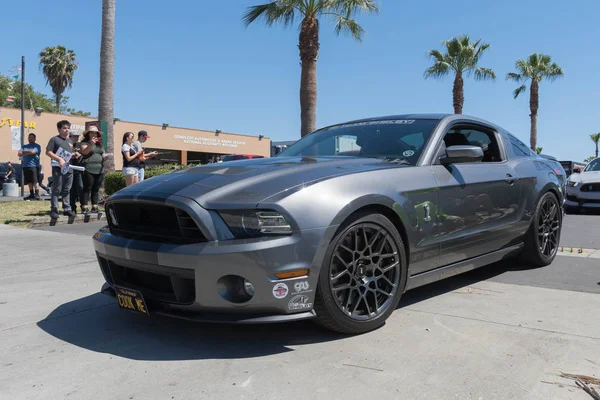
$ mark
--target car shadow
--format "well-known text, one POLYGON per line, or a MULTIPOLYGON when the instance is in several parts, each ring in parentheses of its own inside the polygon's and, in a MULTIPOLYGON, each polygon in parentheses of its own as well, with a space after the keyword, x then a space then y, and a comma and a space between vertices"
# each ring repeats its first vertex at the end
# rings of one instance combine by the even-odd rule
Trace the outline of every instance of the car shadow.
POLYGON ((530 270, 538 268, 519 261, 516 259, 512 258, 487 265, 465 273, 448 278, 407 291, 402 297, 397 309, 409 306, 416 303, 472 285, 480 282, 485 281, 509 272, 530 270))
POLYGON ((136 360, 159 361, 253 358, 293 351, 292 346, 320 343, 342 339, 347 336, 327 331, 310 321, 301 321, 278 324, 242 325, 202 323, 159 316, 149 316, 138 315, 119 309, 115 300, 102 294, 97 293, 59 306, 43 320, 36 323, 39 328, 58 339, 88 350, 136 360))
MULTIPOLYGON (((254 358, 293 351, 293 346, 322 343, 344 339, 349 336, 328 331, 309 320, 277 324, 241 325, 202 323, 159 316, 146 317, 118 309, 115 300, 100 293, 92 295, 62 304, 36 325, 41 329, 60 340, 88 350, 135 360, 159 361, 254 358)), ((510 260, 500 262, 460 275, 411 290, 404 294, 398 308, 406 307, 419 302, 493 277, 509 271, 529 269, 510 260)))

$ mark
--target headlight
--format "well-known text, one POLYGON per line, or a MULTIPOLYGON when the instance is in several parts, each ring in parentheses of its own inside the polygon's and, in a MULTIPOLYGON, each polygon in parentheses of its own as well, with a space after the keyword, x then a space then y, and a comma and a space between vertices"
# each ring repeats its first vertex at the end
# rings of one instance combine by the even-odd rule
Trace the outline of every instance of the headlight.
POLYGON ((572 187, 576 187, 579 183, 580 182, 568 181, 567 184, 572 187))
POLYGON ((222 211, 220 214, 236 238, 242 238, 259 237, 265 235, 289 235, 293 233, 291 227, 282 214, 272 211, 267 211, 247 210, 245 211, 222 211))

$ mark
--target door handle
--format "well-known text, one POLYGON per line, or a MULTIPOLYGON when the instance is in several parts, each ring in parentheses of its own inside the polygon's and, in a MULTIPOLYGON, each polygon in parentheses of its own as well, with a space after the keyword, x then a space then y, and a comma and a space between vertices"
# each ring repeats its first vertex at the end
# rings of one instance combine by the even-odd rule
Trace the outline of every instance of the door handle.
POLYGON ((512 184, 519 179, 518 177, 514 176, 509 173, 507 173, 505 177, 505 181, 510 184, 512 184))

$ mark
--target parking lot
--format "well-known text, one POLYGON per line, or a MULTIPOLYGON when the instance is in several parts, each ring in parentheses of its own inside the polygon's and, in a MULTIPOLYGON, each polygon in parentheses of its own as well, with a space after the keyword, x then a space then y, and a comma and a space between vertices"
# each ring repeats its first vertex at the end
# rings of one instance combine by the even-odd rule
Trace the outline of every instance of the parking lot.
POLYGON ((404 296, 398 309, 381 329, 364 335, 349 337, 326 332, 309 321, 268 325, 212 325, 162 318, 138 316, 119 310, 114 300, 98 293, 103 281, 94 254, 90 236, 100 225, 89 224, 49 227, 35 230, 0 226, 0 398, 7 399, 304 399, 308 398, 471 399, 591 399, 572 380, 560 377, 560 372, 600 377, 600 227, 600 215, 566 215, 561 243, 564 247, 552 265, 534 270, 514 261, 502 262, 411 291, 404 296))

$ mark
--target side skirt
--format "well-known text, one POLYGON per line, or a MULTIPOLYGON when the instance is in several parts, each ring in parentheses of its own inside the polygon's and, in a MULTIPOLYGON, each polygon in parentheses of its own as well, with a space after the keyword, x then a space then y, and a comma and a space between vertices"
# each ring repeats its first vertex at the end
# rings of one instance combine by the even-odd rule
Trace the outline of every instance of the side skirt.
POLYGON ((525 246, 522 242, 520 244, 512 246, 490 253, 449 265, 415 275, 409 277, 405 291, 415 288, 476 269, 483 266, 497 262, 515 255, 525 246))

